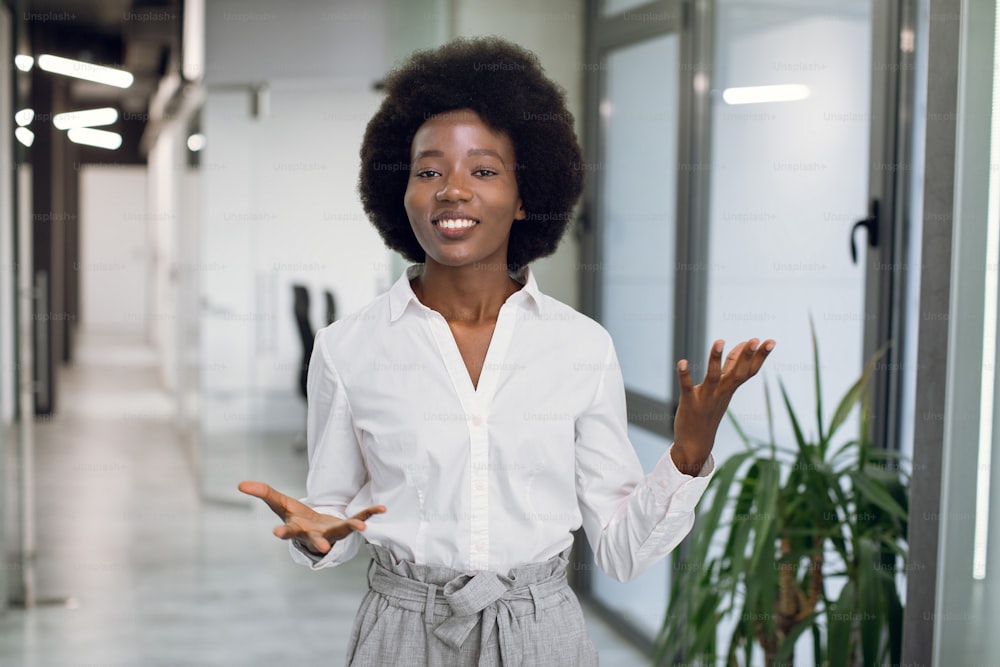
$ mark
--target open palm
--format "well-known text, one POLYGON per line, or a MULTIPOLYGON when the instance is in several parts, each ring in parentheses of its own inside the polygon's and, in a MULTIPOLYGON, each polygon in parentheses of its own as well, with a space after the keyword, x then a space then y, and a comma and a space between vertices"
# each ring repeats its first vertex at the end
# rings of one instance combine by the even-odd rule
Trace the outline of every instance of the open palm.
POLYGON ((245 494, 259 498, 284 522, 272 531, 278 538, 295 540, 307 549, 315 553, 322 554, 329 552, 335 542, 345 538, 353 531, 363 531, 366 527, 365 523, 372 515, 386 512, 385 506, 380 505, 367 508, 347 519, 317 512, 300 501, 279 492, 263 482, 243 481, 238 485, 238 489, 245 494))

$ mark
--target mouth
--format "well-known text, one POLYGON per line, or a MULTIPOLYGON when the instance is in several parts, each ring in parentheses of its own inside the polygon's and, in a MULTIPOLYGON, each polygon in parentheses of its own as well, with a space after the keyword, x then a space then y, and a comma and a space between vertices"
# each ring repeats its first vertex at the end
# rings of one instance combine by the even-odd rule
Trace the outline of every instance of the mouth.
POLYGON ((458 238, 463 236, 481 222, 474 218, 459 214, 452 214, 448 213, 440 216, 431 220, 436 229, 439 234, 447 238, 458 238))

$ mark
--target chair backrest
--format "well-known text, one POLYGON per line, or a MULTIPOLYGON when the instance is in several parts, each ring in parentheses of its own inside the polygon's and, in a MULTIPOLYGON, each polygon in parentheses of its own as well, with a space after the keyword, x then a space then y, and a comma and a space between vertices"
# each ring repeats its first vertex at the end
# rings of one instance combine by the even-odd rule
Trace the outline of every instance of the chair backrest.
POLYGON ((336 308, 334 294, 329 290, 325 290, 324 294, 325 296, 326 310, 327 324, 330 324, 334 322, 336 318, 336 308))
POLYGON ((309 319, 310 299, 307 286, 299 284, 293 284, 293 311, 303 348, 302 364, 299 375, 299 386, 301 395, 306 397, 306 392, 308 368, 313 346, 315 334, 309 319))

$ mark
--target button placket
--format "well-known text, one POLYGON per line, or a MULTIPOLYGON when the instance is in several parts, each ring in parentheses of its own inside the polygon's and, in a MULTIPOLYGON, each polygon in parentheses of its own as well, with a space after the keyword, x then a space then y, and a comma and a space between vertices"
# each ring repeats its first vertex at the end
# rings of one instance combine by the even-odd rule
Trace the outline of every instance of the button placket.
POLYGON ((470 440, 471 444, 470 496, 472 503, 470 564, 473 570, 489 570, 489 445, 486 424, 479 401, 474 401, 475 407, 469 421, 470 440))

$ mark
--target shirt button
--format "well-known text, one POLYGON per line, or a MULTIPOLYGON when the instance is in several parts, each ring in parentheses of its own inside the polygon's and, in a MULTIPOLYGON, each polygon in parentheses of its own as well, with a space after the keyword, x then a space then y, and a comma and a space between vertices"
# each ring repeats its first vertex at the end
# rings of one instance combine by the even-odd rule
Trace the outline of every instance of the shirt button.
POLYGON ((472 425, 476 427, 478 427, 482 426, 484 422, 483 418, 479 415, 474 415, 472 419, 472 425))
POLYGON ((478 479, 473 482, 473 487, 475 491, 484 491, 487 487, 487 481, 482 479, 478 479))
POLYGON ((473 551, 477 553, 483 553, 485 550, 485 546, 486 546, 484 541, 479 541, 473 544, 473 551))
POLYGON ((665 480, 660 480, 659 485, 663 488, 668 488, 669 486, 669 481, 665 480))

